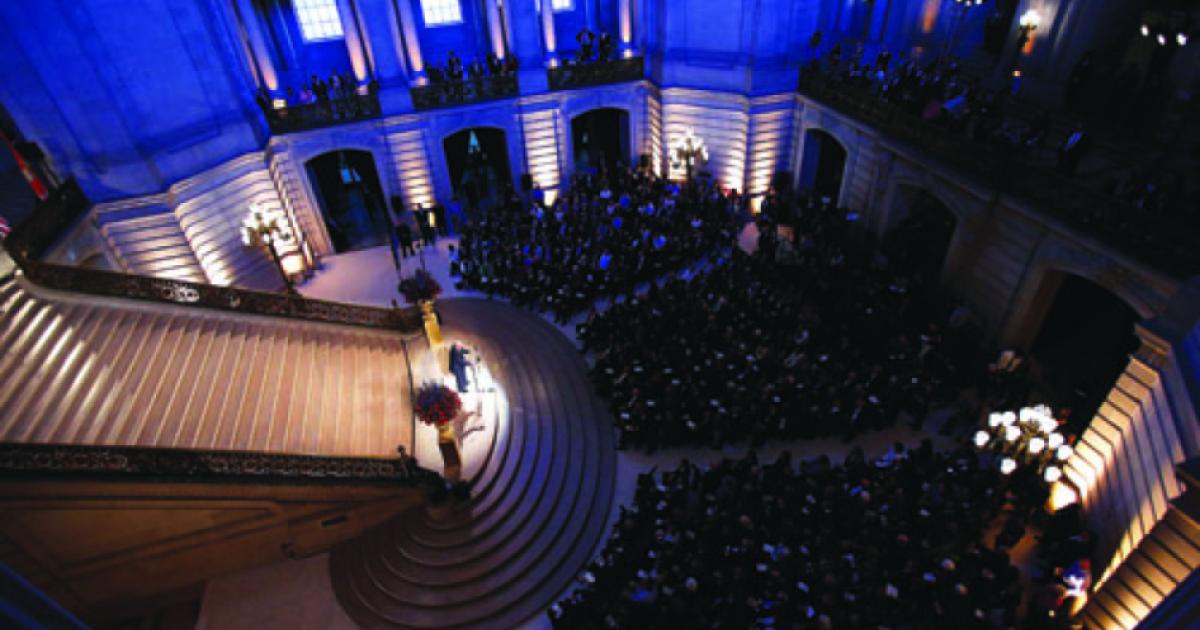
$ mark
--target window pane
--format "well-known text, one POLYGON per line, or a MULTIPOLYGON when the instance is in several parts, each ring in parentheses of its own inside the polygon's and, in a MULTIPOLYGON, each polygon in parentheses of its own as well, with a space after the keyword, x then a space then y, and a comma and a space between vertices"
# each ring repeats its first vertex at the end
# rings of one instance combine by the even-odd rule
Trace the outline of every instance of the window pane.
POLYGON ((336 6, 336 0, 293 0, 295 13, 301 29, 302 38, 307 42, 314 42, 342 38, 343 33, 339 15, 336 6))
POLYGON ((462 23, 462 18, 459 0, 420 0, 425 24, 428 27, 462 23))

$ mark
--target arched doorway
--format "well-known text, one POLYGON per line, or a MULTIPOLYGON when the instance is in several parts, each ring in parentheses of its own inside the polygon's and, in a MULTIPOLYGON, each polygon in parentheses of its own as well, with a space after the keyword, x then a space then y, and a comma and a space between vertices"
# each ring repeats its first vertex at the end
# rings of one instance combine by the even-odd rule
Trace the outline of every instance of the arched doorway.
POLYGON ((847 154, 846 150, 830 133, 817 129, 810 129, 805 132, 801 165, 800 190, 811 192, 819 197, 829 197, 834 203, 838 203, 847 154))
POLYGON ((375 247, 389 243, 392 224, 385 205, 385 199, 372 153, 360 150, 341 150, 323 154, 307 161, 306 168, 335 249, 338 253, 375 247))
POLYGON ((591 110, 575 117, 572 121, 572 146, 574 157, 574 173, 594 176, 604 169, 613 173, 622 165, 628 165, 630 156, 629 115, 627 111, 615 108, 600 108, 591 110))
POLYGON ((1134 325, 1140 318, 1137 312, 1123 299, 1101 286, 1083 277, 1059 271, 1052 271, 1047 273, 1035 298, 1035 306, 1043 309, 1030 315, 1041 320, 1029 351, 1038 381, 1055 405, 1070 407, 1073 427, 1077 433, 1090 420, 1127 364, 1129 355, 1137 349, 1140 343, 1134 331, 1134 325))
POLYGON ((888 228, 884 238, 884 248, 890 260, 918 276, 935 281, 940 277, 957 223, 957 217, 940 199, 924 189, 901 185, 896 191, 892 209, 888 217, 888 228))
POLYGON ((503 129, 488 127, 475 127, 462 130, 446 137, 443 142, 444 152, 454 194, 467 211, 487 210, 502 204, 511 183, 511 174, 508 160, 506 135, 503 129))

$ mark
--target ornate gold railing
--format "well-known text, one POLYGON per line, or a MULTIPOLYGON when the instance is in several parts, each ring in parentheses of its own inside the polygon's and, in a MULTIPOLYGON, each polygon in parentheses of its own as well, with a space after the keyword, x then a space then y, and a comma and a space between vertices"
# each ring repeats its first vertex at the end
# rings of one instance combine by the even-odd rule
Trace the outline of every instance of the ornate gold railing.
POLYGON ((442 81, 412 88, 410 92, 414 108, 419 111, 490 101, 514 97, 519 93, 516 73, 508 73, 458 81, 442 81))
POLYGON ((1166 272, 1186 278, 1200 272, 1200 249, 1196 246, 1197 226, 1137 209, 1132 203, 1057 173, 1053 168, 1031 162, 1012 147, 974 142, 950 129, 928 122, 858 86, 816 75, 802 78, 799 89, 802 94, 877 128, 892 138, 921 149, 931 156, 973 176, 1004 193, 1028 200, 1040 211, 1166 272))
POLYGON ((560 90, 641 80, 644 75, 644 58, 639 56, 605 61, 594 61, 580 64, 570 63, 548 70, 549 89, 560 90))
POLYGON ((299 296, 199 283, 44 263, 39 260, 62 234, 86 212, 88 201, 76 183, 72 180, 57 190, 8 236, 3 245, 14 261, 35 284, 56 290, 208 308, 236 312, 396 330, 403 332, 419 332, 422 328, 421 314, 415 309, 387 309, 304 298, 299 296))
POLYGON ((272 133, 280 134, 314 129, 375 118, 382 114, 377 94, 372 93, 363 95, 357 94, 324 102, 290 106, 278 109, 264 110, 267 121, 272 133))
POLYGON ((395 458, 341 457, 226 451, 100 446, 25 444, 0 443, 0 474, 9 476, 20 475, 73 475, 152 478, 201 481, 331 481, 340 480, 398 482, 414 485, 436 482, 438 475, 417 465, 415 459, 400 450, 395 458))

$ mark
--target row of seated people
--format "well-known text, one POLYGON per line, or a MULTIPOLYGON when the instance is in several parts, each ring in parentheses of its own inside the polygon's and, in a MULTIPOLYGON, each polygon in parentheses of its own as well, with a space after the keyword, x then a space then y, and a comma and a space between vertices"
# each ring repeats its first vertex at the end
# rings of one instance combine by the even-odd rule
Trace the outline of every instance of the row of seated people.
POLYGON ((1026 124, 1004 117, 1007 95, 999 90, 985 89, 978 79, 964 75, 955 60, 938 58, 925 65, 915 60, 894 64, 882 53, 874 64, 863 64, 858 60, 843 60, 831 55, 824 66, 814 60, 805 68, 806 80, 823 79, 855 86, 869 91, 879 100, 897 106, 911 115, 951 128, 971 141, 1033 151, 1044 142, 1051 126, 1051 119, 1043 113, 1026 124))
MULTIPOLYGON (((1048 109, 1043 109, 1026 119, 1006 114, 1010 92, 985 88, 979 80, 964 73, 954 59, 936 58, 926 64, 912 59, 904 63, 892 63, 890 55, 883 51, 872 64, 854 56, 844 60, 835 50, 823 62, 813 59, 804 70, 804 81, 828 81, 856 86, 871 93, 874 98, 941 126, 973 143, 1003 148, 1041 168, 1048 168, 1051 162, 1059 173, 1073 177, 1093 146, 1092 132, 1080 117, 1071 116, 1068 134, 1052 147, 1048 141, 1055 123, 1048 109), (1038 159, 1042 153, 1053 154, 1046 159, 1038 159)), ((1139 212, 1137 216, 1148 214, 1165 215, 1177 220, 1195 221, 1197 193, 1166 157, 1155 160, 1152 169, 1127 163, 1119 174, 1098 178, 1108 192, 1139 212)), ((1068 101, 1083 98, 1070 94, 1081 90, 1075 85, 1080 81, 1094 82, 1093 71, 1084 72, 1088 78, 1076 80, 1077 68, 1068 86, 1068 101)), ((1111 131, 1127 130, 1148 116, 1134 115, 1111 131)), ((1141 98, 1117 95, 1107 100, 1113 103, 1126 103, 1141 98)), ((1136 76, 1131 85, 1112 89, 1138 91, 1136 76)), ((1120 221, 1123 217, 1095 217, 1094 220, 1120 221)), ((1081 109, 1080 105, 1067 102, 1069 113, 1081 109)), ((1089 98, 1094 98, 1095 89, 1088 88, 1089 98)), ((1079 63, 1088 67, 1087 57, 1079 63)), ((1121 107, 1131 110, 1136 109, 1128 104, 1121 107)))
POLYGON ((598 298, 634 289, 635 285, 681 267, 732 242, 735 227, 728 200, 716 189, 696 184, 680 186, 655 177, 646 170, 628 171, 576 178, 569 193, 547 206, 535 198, 529 211, 521 204, 469 220, 462 229, 458 259, 463 286, 508 297, 516 304, 552 313, 561 321, 595 303, 598 298))
POLYGON ((1017 627, 1017 608, 1022 598, 1018 570, 1011 564, 1006 546, 983 544, 983 532, 1001 510, 1028 510, 1022 485, 999 474, 991 455, 966 448, 938 454, 927 441, 911 451, 898 444, 886 457, 871 462, 856 447, 839 467, 824 457, 797 465, 785 451, 774 463, 759 463, 753 451, 743 459, 701 468, 685 461, 674 471, 641 475, 632 506, 622 508, 605 547, 581 575, 580 586, 568 598, 551 607, 549 616, 555 628, 772 628, 785 629, 898 628, 921 629, 1017 627))
POLYGON ((649 449, 681 445, 720 445, 750 437, 756 444, 768 439, 840 435, 848 439, 860 432, 889 425, 903 414, 915 423, 923 420, 932 401, 950 397, 958 372, 955 363, 942 354, 945 337, 964 334, 958 327, 943 325, 950 317, 931 319, 932 306, 923 296, 921 275, 889 267, 885 257, 874 255, 870 237, 833 205, 810 206, 794 227, 793 264, 774 263, 765 244, 753 257, 736 248, 730 257, 687 279, 675 278, 640 295, 616 302, 602 312, 594 309, 578 329, 583 348, 594 352, 593 380, 600 394, 611 401, 623 445, 649 449))

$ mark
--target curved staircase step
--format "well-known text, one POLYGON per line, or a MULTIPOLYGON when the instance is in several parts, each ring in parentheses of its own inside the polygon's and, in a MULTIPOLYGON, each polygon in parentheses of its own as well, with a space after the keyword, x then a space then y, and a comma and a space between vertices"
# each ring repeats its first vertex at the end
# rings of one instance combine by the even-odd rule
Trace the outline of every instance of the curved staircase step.
POLYGON ((541 319, 509 305, 483 300, 461 299, 439 303, 447 338, 463 338, 479 345, 486 359, 502 363, 492 372, 508 401, 507 425, 496 429, 489 457, 472 483, 472 498, 443 519, 417 509, 381 525, 332 552, 329 566, 336 596, 348 615, 363 627, 452 628, 505 628, 517 625, 549 606, 580 570, 604 535, 615 484, 616 464, 610 414, 592 390, 586 366, 571 342, 541 319))

